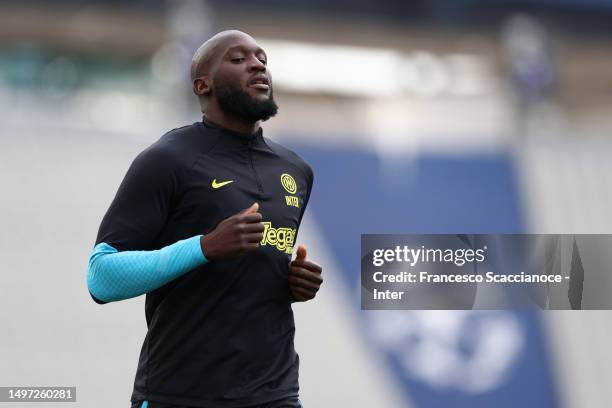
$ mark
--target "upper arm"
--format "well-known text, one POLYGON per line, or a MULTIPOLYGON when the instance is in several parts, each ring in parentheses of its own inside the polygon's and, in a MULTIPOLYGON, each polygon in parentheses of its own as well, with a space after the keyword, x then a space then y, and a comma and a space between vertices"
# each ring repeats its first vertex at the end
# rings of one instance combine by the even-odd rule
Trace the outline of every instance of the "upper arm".
POLYGON ((180 179, 178 166, 170 152, 158 146, 154 145, 138 155, 131 165, 118 189, 115 197, 105 215, 100 226, 95 244, 104 242, 119 250, 133 250, 148 249, 165 225, 175 197, 178 191, 180 179))

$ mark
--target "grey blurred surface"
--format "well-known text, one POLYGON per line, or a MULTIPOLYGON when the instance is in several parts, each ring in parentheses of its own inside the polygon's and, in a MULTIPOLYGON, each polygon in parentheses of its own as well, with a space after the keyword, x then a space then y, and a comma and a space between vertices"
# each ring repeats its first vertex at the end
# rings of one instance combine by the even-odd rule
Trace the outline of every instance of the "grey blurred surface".
POLYGON ((94 303, 88 295, 85 280, 88 255, 93 246, 98 225, 133 155, 146 144, 146 140, 127 142, 108 135, 65 130, 61 132, 41 127, 33 131, 21 129, 1 129, 0 134, 0 152, 2 196, 0 215, 0 255, 2 266, 0 290, 0 319, 4 325, 0 339, 0 359, 4 368, 0 371, 0 382, 4 385, 77 386, 77 406, 126 406, 130 395, 141 342, 146 331, 142 298, 101 306, 94 303))

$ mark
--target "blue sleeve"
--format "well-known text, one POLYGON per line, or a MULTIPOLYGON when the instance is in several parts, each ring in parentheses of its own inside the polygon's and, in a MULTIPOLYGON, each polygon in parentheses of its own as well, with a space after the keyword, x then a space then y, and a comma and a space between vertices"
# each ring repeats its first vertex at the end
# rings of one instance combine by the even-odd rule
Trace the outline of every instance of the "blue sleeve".
POLYGON ((102 242, 95 246, 89 259, 87 274, 87 286, 93 298, 103 303, 131 298, 154 290, 190 271, 208 261, 202 252, 200 244, 200 235, 191 238, 179 241, 158 250, 146 251, 119 251, 109 244, 102 242))

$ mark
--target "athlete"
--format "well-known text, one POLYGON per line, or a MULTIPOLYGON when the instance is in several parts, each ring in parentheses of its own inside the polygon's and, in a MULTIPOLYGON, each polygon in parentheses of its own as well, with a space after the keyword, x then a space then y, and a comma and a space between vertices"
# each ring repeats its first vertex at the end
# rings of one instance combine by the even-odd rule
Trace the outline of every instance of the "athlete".
POLYGON ((191 79, 204 116, 202 121, 170 131, 135 158, 102 222, 88 266, 87 281, 90 294, 97 303, 107 303, 146 294, 145 312, 148 329, 141 351, 131 402, 134 408, 225 407, 300 408, 298 378, 299 359, 294 349, 294 321, 291 302, 313 300, 322 283, 320 266, 308 260, 306 247, 298 246, 295 259, 291 261, 297 232, 311 193, 313 173, 309 165, 296 154, 263 136, 260 123, 277 114, 266 53, 250 35, 233 30, 219 33, 203 44, 194 55, 191 68, 191 79))

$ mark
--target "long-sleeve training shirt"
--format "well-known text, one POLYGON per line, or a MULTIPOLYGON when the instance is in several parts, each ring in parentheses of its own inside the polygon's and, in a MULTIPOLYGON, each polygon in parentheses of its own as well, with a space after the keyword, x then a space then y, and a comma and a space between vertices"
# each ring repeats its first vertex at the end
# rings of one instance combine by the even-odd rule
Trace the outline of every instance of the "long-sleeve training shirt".
POLYGON ((144 400, 196 407, 242 407, 297 395, 299 358, 294 349, 294 322, 287 277, 288 267, 299 226, 311 192, 313 177, 311 167, 296 154, 263 136, 261 129, 251 135, 232 132, 205 119, 201 122, 170 131, 143 152, 134 160, 101 224, 89 265, 87 280, 91 296, 100 304, 146 293, 145 313, 148 330, 142 346, 132 397, 132 402, 144 400), (199 237, 210 232, 224 219, 250 206, 257 201, 266 231, 258 249, 234 259, 208 261, 199 246, 199 237))

